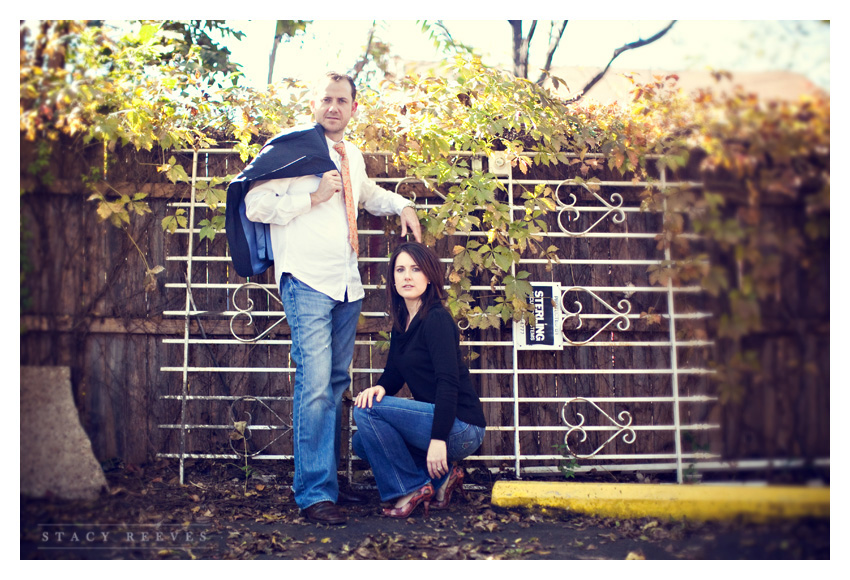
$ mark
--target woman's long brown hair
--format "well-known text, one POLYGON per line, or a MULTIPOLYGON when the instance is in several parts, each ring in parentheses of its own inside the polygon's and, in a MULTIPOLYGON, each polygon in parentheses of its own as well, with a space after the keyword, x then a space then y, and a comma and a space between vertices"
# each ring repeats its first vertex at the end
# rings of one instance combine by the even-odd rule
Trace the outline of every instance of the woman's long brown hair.
POLYGON ((436 303, 441 303, 446 297, 444 286, 445 281, 444 268, 434 251, 419 242, 405 242, 397 247, 390 258, 388 271, 387 292, 390 311, 393 321, 393 329, 402 332, 406 327, 408 313, 404 298, 399 295, 395 288, 394 279, 394 270, 398 256, 402 253, 407 253, 421 270, 427 279, 429 283, 421 297, 422 305, 419 311, 424 312, 436 303))

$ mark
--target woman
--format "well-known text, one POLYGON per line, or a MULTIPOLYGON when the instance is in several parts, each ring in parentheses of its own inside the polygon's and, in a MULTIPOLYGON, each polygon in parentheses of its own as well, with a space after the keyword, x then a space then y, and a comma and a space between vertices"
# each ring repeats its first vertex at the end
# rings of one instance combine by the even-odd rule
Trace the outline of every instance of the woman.
POLYGON ((426 517, 430 508, 446 509, 456 488, 463 492, 463 470, 451 464, 475 452, 483 441, 486 423, 480 401, 471 384, 469 372, 462 360, 457 327, 441 301, 445 298, 443 268, 433 251, 420 243, 404 243, 397 248, 390 260, 391 281, 387 285, 393 326, 389 355, 384 371, 377 384, 356 395, 353 413, 358 429, 352 440, 355 453, 370 462, 382 501, 396 500, 394 507, 383 509, 384 515, 396 518, 407 518, 419 503, 423 503, 426 517), (395 397, 406 383, 414 400, 395 397))

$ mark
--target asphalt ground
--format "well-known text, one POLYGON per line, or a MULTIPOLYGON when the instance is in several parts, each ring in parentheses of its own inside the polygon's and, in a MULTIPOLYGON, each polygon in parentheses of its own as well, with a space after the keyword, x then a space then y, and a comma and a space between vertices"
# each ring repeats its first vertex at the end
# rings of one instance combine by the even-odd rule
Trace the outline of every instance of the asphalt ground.
POLYGON ((375 492, 367 492, 368 503, 346 507, 349 523, 339 526, 318 525, 302 518, 287 484, 272 477, 243 479, 225 468, 188 471, 185 483, 180 484, 170 464, 108 473, 110 490, 91 502, 21 497, 20 560, 379 560, 402 561, 462 560, 685 561, 830 561, 829 487, 647 484, 495 480, 471 471, 466 498, 454 498, 450 510, 424 514, 421 506, 405 521, 381 516, 381 503, 375 492))

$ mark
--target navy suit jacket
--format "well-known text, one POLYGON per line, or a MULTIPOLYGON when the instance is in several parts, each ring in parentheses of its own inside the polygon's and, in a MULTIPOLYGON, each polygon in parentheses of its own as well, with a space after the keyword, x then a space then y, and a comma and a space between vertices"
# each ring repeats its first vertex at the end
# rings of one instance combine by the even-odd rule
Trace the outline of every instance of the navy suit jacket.
POLYGON ((260 275, 274 264, 269 224, 253 222, 246 217, 245 198, 253 181, 323 174, 337 168, 330 157, 323 128, 318 124, 312 126, 298 126, 282 132, 268 141, 254 160, 247 165, 227 187, 225 225, 230 254, 237 274, 244 277, 260 275))

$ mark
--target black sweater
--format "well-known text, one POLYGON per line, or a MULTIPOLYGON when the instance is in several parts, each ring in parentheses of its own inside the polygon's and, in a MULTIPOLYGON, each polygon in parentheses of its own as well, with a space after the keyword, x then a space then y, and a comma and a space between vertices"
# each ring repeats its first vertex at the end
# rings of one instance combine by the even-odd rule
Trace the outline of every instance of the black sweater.
POLYGON ((471 383, 469 370, 463 362, 459 345, 459 332, 449 312, 440 304, 435 304, 426 313, 418 312, 404 333, 393 330, 387 364, 377 384, 384 387, 387 395, 396 395, 406 383, 415 400, 435 404, 431 438, 446 441, 456 418, 469 424, 484 427, 486 422, 480 401, 471 383))

